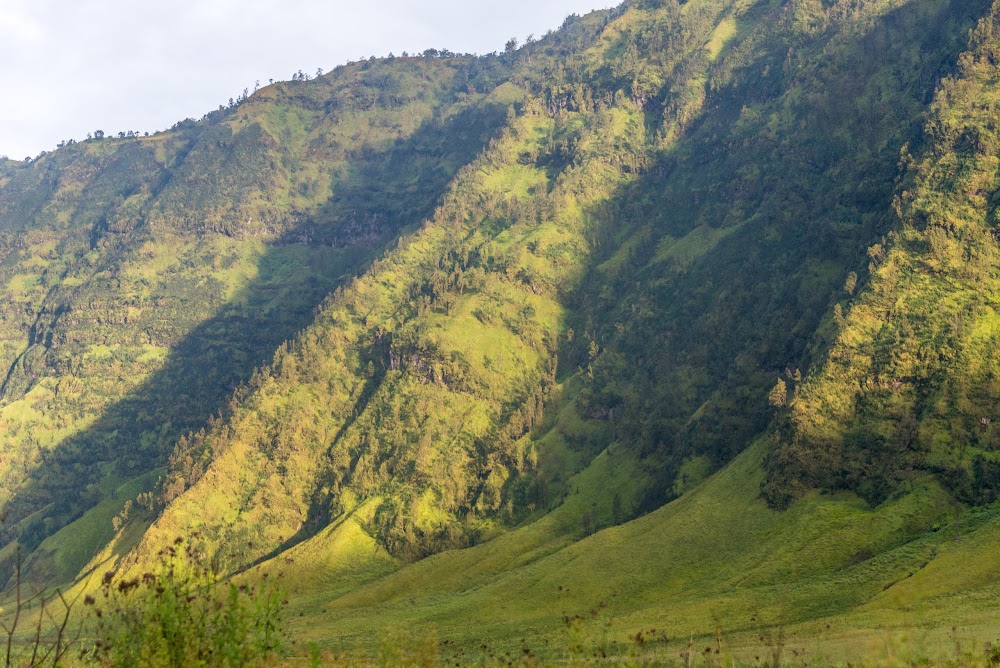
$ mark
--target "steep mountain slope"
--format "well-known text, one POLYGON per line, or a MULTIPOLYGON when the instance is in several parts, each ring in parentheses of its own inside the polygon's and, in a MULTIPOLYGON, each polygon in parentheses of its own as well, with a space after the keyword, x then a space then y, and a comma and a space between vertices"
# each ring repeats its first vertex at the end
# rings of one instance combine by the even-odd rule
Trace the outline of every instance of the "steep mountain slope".
POLYGON ((604 18, 601 36, 554 73, 541 61, 515 77, 527 95, 500 138, 452 183, 443 204, 424 226, 323 306, 316 321, 257 377, 231 419, 177 450, 163 502, 169 504, 143 540, 138 556, 182 530, 197 529, 215 554, 235 571, 285 549, 373 500, 367 529, 390 554, 404 561, 477 542, 560 503, 567 478, 602 450, 637 472, 625 487, 608 485, 588 529, 664 502, 741 451, 769 422, 768 392, 784 369, 808 368, 822 318, 838 304, 837 290, 888 224, 900 150, 919 137, 923 111, 941 72, 956 60, 980 7, 940 2, 831 6, 703 2, 686 5, 628 6, 604 18), (538 421, 545 409, 561 409, 559 421, 538 421), (867 123, 865 133, 849 134, 859 121, 867 123))
MULTIPOLYGON (((234 390, 287 339, 309 322, 315 306, 348 274, 431 211, 452 174, 480 151, 506 112, 507 103, 473 91, 494 74, 481 63, 457 59, 354 65, 315 81, 280 84, 264 90, 238 105, 149 138, 103 139, 76 144, 4 172, 0 200, 2 240, 2 384, 0 490, 9 538, 32 551, 46 536, 114 492, 123 479, 163 466, 179 435, 204 424, 225 407, 234 390)), ((92 537, 91 551, 114 533, 107 524, 92 537)))
POLYGON ((151 138, 94 141, 69 147, 24 166, 0 166, 0 228, 5 236, 3 331, 5 452, 0 489, 9 524, 7 557, 26 547, 33 576, 62 583, 110 568, 140 568, 179 534, 192 534, 226 573, 246 577, 277 568, 287 570, 305 635, 335 634, 359 645, 388 622, 440 628, 468 643, 488 627, 510 644, 530 627, 551 641, 563 615, 610 605, 616 638, 649 621, 671 635, 709 632, 715 614, 748 638, 757 625, 802 624, 830 617, 869 630, 901 600, 933 612, 935 594, 954 584, 953 610, 971 610, 992 585, 983 571, 950 573, 947 565, 995 545, 993 512, 962 509, 996 501, 994 259, 996 25, 1000 13, 983 0, 642 0, 567 21, 561 30, 503 56, 387 59, 351 65, 316 81, 269 86, 241 104, 151 138), (940 528, 975 533, 971 544, 950 545, 940 528))
POLYGON ((706 461, 715 469, 729 460, 765 428, 773 414, 766 397, 780 376, 791 385, 822 356, 828 331, 821 325, 848 296, 840 290, 849 275, 862 270, 865 250, 891 227, 890 207, 901 148, 919 140, 924 111, 938 79, 966 45, 966 33, 984 3, 909 2, 832 4, 790 3, 741 15, 738 8, 715 28, 713 39, 735 25, 735 36, 710 69, 700 114, 677 143, 616 201, 603 258, 579 292, 575 344, 564 346, 564 366, 587 366, 592 348, 602 353, 590 367, 595 379, 581 398, 580 414, 608 417, 616 441, 648 461, 658 480, 645 507, 649 508, 671 498, 679 467, 706 461))
POLYGON ((962 56, 958 73, 943 82, 926 128, 926 149, 915 157, 905 156, 907 175, 895 206, 901 225, 869 250, 871 284, 846 312, 837 314, 835 341, 824 364, 792 400, 780 432, 781 446, 773 459, 769 495, 779 504, 813 486, 849 488, 878 503, 917 471, 934 471, 963 502, 993 503, 1000 492, 997 453, 1000 443, 994 422, 1000 397, 997 316, 998 243, 996 214, 998 142, 995 52, 1000 44, 995 13, 979 22, 970 51, 962 56))

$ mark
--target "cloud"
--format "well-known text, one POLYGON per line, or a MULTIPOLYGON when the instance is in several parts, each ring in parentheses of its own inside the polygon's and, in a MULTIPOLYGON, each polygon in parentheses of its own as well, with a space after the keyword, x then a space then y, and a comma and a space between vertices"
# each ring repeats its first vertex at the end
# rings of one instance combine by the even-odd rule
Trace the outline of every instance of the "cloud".
POLYGON ((19 0, 7 0, 7 4, 0 6, 0 39, 9 45, 18 46, 28 43, 36 42, 41 38, 43 33, 42 26, 26 12, 26 3, 19 0))

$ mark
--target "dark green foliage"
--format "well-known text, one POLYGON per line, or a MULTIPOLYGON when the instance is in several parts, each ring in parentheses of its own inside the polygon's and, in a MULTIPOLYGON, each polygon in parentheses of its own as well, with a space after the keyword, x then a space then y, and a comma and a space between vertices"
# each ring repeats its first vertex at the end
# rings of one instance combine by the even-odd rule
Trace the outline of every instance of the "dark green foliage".
POLYGON ((839 319, 829 356, 802 387, 780 434, 780 447, 772 456, 766 493, 772 502, 782 506, 810 486, 848 487, 874 503, 881 502, 920 471, 933 471, 959 498, 972 503, 989 503, 997 499, 995 413, 998 397, 995 316, 991 303, 995 292, 998 249, 992 203, 998 190, 994 164, 1000 148, 996 135, 995 89, 998 12, 996 5, 973 31, 969 51, 958 58, 958 71, 942 81, 928 117, 921 152, 904 151, 902 166, 906 169, 897 191, 894 209, 896 228, 868 250, 870 286, 839 319))
POLYGON ((854 17, 838 4, 818 12, 819 27, 799 30, 794 6, 756 7, 738 21, 750 24, 721 60, 711 66, 704 99, 686 113, 670 101, 661 134, 672 136, 679 124, 684 135, 606 210, 607 226, 595 240, 606 262, 595 270, 576 296, 575 341, 562 350, 563 368, 592 364, 593 388, 582 395, 586 414, 610 416, 618 439, 633 446, 662 480, 646 507, 662 504, 680 463, 690 455, 707 454, 720 466, 741 450, 771 421, 768 397, 778 375, 790 382, 797 372, 819 361, 825 346, 821 324, 840 297, 838 289, 888 223, 900 148, 918 139, 924 103, 932 93, 943 64, 956 58, 979 9, 962 4, 913 3, 881 13, 867 8, 854 17), (592 341, 603 352, 595 364, 589 351, 592 341))

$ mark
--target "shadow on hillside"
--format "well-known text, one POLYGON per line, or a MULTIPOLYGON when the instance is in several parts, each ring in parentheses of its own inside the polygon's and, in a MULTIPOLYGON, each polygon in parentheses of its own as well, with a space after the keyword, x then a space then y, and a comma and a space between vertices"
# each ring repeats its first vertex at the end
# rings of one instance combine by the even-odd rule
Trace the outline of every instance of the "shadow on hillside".
MULTIPOLYGON (((976 14, 959 0, 942 6, 932 0, 917 0, 879 17, 878 22, 840 40, 832 51, 819 39, 809 57, 823 64, 806 86, 785 72, 790 45, 779 41, 735 67, 727 84, 713 90, 683 138, 644 172, 594 211, 596 249, 581 285, 568 299, 570 328, 586 335, 560 349, 560 369, 586 369, 593 358, 589 342, 620 357, 605 366, 598 360, 580 406, 583 417, 609 422, 613 433, 607 443, 572 442, 585 462, 614 441, 645 462, 654 482, 634 512, 649 511, 672 499, 674 478, 687 458, 706 455, 715 468, 725 464, 752 442, 775 416, 767 395, 786 368, 806 370, 823 351, 815 346, 822 323, 840 297, 847 272, 866 265, 866 249, 888 230, 900 148, 919 141, 924 107, 931 99, 938 80, 964 48, 965 29, 942 28, 949 21, 968 27, 976 14), (665 260, 657 255, 667 242, 696 247, 693 260, 676 253, 665 260), (879 106, 886 86, 904 91, 895 107, 879 106), (772 114, 777 115, 782 141, 767 136, 772 114), (785 106, 792 86, 805 89, 790 111, 785 106), (757 123, 740 121, 750 105, 760 114, 757 123), (608 262, 626 248, 625 261, 608 262), (922 54, 915 62, 907 62, 912 50, 922 54), (942 35, 959 37, 942 43, 942 35)), ((312 507, 303 529, 254 563, 262 563, 315 533, 324 524, 327 505, 312 507)), ((611 517, 616 490, 608 486, 600 503, 611 517)))
MULTIPOLYGON (((940 29, 944 21, 970 21, 975 12, 959 0, 940 5, 933 0, 915 0, 885 15, 867 31, 843 40, 841 54, 822 68, 789 112, 780 97, 798 83, 783 73, 788 50, 780 44, 735 67, 729 84, 711 92, 700 116, 674 148, 597 212, 599 249, 590 260, 592 269, 570 301, 572 328, 593 335, 602 350, 615 350, 626 362, 618 370, 595 364, 595 388, 587 400, 587 416, 610 421, 617 441, 648 461, 659 483, 644 503, 645 510, 669 499, 669 483, 683 460, 693 454, 706 455, 717 465, 729 460, 765 428, 771 417, 766 394, 785 367, 806 369, 812 358, 816 332, 834 302, 847 270, 865 265, 865 248, 887 230, 900 147, 918 138, 923 117, 912 110, 929 100, 945 63, 953 63, 965 43, 940 45, 941 33, 965 35, 965 31, 940 29), (656 257, 665 239, 690 239, 693 233, 701 243, 693 259, 656 257), (892 81, 906 88, 911 105, 877 106, 879 86, 892 81), (635 238, 623 270, 613 275, 597 266, 635 238), (893 70, 913 49, 925 54, 902 81, 893 70), (600 382, 635 389, 629 398, 607 394, 600 382), (777 114, 783 135, 779 140, 767 134, 770 114, 777 114), (760 121, 739 123, 747 105, 761 109, 760 121), (633 315, 632 305, 641 303, 648 315, 633 315)), ((52 457, 71 469, 88 450, 101 454, 85 460, 87 473, 36 471, 20 494, 6 507, 15 521, 50 503, 57 530, 89 507, 78 502, 81 491, 100 476, 99 465, 131 446, 130 435, 170 427, 159 439, 159 458, 130 473, 135 474, 161 465, 175 439, 224 407, 232 388, 269 360, 274 348, 310 322, 310 312, 280 322, 228 321, 224 314, 201 325, 174 350, 165 368, 107 412, 91 429, 64 442, 52 457), (255 348, 243 358, 228 350, 226 336, 234 327, 252 333, 255 348), (186 421, 168 421, 182 391, 186 421)), ((405 226, 424 219, 441 196, 451 174, 424 173, 424 194, 368 246, 375 254, 405 226)), ((384 170, 366 174, 357 198, 377 200, 400 163, 387 159, 384 170)), ((287 233, 277 244, 329 242, 327 221, 312 221, 287 233)), ((560 365, 575 368, 585 360, 587 340, 561 351, 560 365)), ((421 131, 443 142, 455 141, 456 121, 421 131)), ((469 163, 485 143, 485 135, 476 147, 466 142, 452 149, 469 163)), ((312 287, 307 300, 318 304, 338 277, 312 287)), ((251 304, 267 302, 266 290, 252 285, 244 299, 251 304)))
MULTIPOLYGON (((698 120, 670 154, 625 189, 611 209, 610 222, 631 221, 642 242, 634 245, 608 302, 579 300, 575 331, 584 331, 590 321, 610 323, 601 336, 633 364, 624 375, 594 373, 609 385, 634 389, 632 397, 594 391, 594 411, 618 413, 614 438, 648 460, 656 480, 640 510, 648 511, 672 499, 674 479, 685 459, 705 455, 717 469, 742 451, 774 418, 767 396, 779 377, 791 379, 824 358, 830 312, 848 297, 842 287, 849 270, 864 276, 868 249, 897 223, 891 208, 902 146, 919 146, 927 106, 941 77, 950 73, 966 44, 968 30, 989 3, 913 1, 896 8, 829 47, 818 37, 794 46, 777 40, 755 57, 733 68, 730 82, 711 93, 698 120), (790 72, 786 63, 816 45, 810 57, 820 64, 805 75, 790 72), (621 336, 612 330, 615 323, 632 321, 621 336), (652 316, 634 317, 636 303, 652 316)), ((594 271, 579 294, 600 295, 605 274, 594 271)))
MULTIPOLYGON (((270 362, 276 349, 310 323, 324 298, 386 249, 399 235, 430 216, 457 170, 477 157, 502 122, 505 109, 485 102, 443 119, 430 120, 408 138, 398 140, 381 154, 363 147, 354 178, 341 187, 316 217, 298 222, 271 242, 259 262, 259 276, 212 317, 199 324, 172 348, 164 364, 135 390, 105 410, 89 428, 70 437, 45 454, 44 461, 28 474, 25 484, 0 511, 6 521, 5 544, 17 538, 27 553, 33 551, 43 540, 78 518, 103 499, 94 486, 111 471, 129 479, 164 466, 179 436, 210 425, 211 417, 224 414, 235 389, 248 381, 254 370, 270 362), (304 279, 291 291, 274 278, 282 272, 281 254, 296 245, 339 249, 340 256, 333 262, 318 262, 316 253, 304 279), (295 306, 268 307, 277 299, 294 300, 295 306)), ((0 566, 0 580, 10 577, 11 560, 0 566)))

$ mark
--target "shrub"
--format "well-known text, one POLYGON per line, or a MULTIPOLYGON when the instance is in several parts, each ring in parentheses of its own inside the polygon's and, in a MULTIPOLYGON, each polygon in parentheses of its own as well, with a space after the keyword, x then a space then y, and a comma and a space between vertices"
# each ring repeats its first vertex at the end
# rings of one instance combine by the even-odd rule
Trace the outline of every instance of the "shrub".
POLYGON ((197 547, 179 537, 174 544, 161 552, 162 561, 156 572, 148 572, 140 577, 116 579, 110 571, 104 577, 101 590, 102 602, 89 595, 84 603, 96 606, 94 613, 97 619, 95 645, 83 655, 94 665, 113 667, 145 666, 151 668, 244 667, 264 665, 282 645, 281 613, 284 603, 280 585, 265 574, 261 585, 240 584, 220 580, 217 570, 207 564, 197 547))

